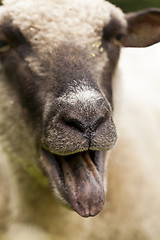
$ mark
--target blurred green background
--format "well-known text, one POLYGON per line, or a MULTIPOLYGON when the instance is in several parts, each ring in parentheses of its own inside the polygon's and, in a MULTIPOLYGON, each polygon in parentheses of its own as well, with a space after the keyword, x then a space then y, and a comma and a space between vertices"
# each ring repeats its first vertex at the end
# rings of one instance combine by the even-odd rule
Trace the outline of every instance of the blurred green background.
POLYGON ((112 3, 123 9, 124 12, 127 12, 134 11, 146 8, 153 7, 159 7, 160 9, 160 0, 108 0, 112 3))

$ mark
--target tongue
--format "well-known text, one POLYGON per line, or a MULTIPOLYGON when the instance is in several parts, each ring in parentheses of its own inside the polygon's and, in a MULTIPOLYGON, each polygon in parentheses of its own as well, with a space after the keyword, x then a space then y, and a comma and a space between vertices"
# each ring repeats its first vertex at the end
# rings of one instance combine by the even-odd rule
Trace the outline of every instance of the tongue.
POLYGON ((68 194, 68 196, 70 203, 75 211, 80 215, 84 217, 94 216, 100 212, 104 204, 105 195, 102 180, 100 175, 90 157, 88 153, 89 152, 84 152, 81 154, 76 154, 71 157, 71 155, 68 159, 66 158, 60 158, 62 169, 64 174, 64 178, 66 190, 68 194))

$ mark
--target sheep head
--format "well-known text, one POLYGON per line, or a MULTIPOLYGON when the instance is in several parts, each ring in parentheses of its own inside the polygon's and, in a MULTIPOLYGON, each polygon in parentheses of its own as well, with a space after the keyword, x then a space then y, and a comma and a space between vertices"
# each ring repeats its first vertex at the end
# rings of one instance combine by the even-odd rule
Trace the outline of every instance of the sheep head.
POLYGON ((84 217, 93 216, 100 212, 104 204, 106 185, 105 172, 106 160, 108 152, 116 143, 117 136, 112 114, 114 103, 112 97, 112 80, 118 61, 121 46, 147 46, 160 41, 160 10, 152 9, 132 14, 125 15, 122 11, 108 2, 100 0, 53 1, 11 0, 5 0, 0 10, 0 59, 10 85, 18 95, 21 106, 27 110, 27 116, 32 124, 32 129, 38 143, 41 161, 49 178, 54 193, 60 200, 84 217))

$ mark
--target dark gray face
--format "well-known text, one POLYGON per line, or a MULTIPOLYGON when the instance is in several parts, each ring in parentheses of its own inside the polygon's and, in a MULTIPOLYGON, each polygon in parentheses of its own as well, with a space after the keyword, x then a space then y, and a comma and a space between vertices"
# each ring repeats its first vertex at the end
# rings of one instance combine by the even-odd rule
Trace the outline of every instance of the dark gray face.
POLYGON ((105 39, 106 30, 105 28, 101 46, 107 54, 109 60, 101 73, 96 73, 96 69, 97 62, 95 58, 87 53, 85 46, 84 48, 76 44, 72 44, 65 43, 54 50, 53 54, 46 52, 48 61, 44 61, 32 47, 29 41, 26 40, 20 30, 8 23, 5 26, 1 26, 1 49, 10 46, 8 50, 0 53, 0 58, 3 65, 10 84, 14 88, 18 95, 22 106, 27 110, 29 119, 33 126, 42 157, 43 164, 49 177, 53 188, 64 202, 69 205, 82 216, 91 216, 97 214, 101 209, 104 203, 104 178, 105 150, 109 150, 115 144, 117 136, 112 117, 112 93, 111 80, 119 55, 119 46, 114 44, 110 39, 105 39), (26 60, 29 57, 38 59, 43 70, 40 74, 33 72, 26 60))

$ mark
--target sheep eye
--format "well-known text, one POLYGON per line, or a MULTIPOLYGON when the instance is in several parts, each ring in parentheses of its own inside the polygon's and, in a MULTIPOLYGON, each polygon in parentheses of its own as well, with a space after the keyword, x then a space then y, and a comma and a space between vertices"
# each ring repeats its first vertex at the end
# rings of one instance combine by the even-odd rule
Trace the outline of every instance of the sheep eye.
POLYGON ((0 53, 3 53, 9 50, 10 49, 10 45, 8 41, 6 40, 0 40, 0 53))
POLYGON ((117 34, 115 37, 116 40, 120 42, 122 39, 124 35, 122 34, 117 34))
POLYGON ((123 36, 124 38, 124 34, 118 34, 112 38, 113 43, 116 45, 120 46, 123 44, 121 43, 123 36))

